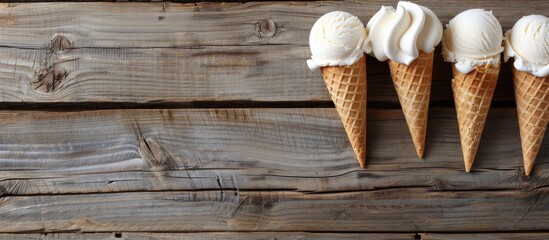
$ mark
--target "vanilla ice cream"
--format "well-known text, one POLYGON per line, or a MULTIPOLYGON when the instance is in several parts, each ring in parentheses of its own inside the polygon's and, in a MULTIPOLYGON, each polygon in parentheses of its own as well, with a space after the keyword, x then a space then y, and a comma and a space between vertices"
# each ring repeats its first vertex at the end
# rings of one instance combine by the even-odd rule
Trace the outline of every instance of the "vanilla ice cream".
POLYGON ((437 17, 431 10, 413 3, 402 1, 398 3, 396 10, 392 7, 383 6, 372 18, 367 25, 368 34, 372 48, 372 55, 380 61, 391 60, 399 63, 408 65, 414 61, 419 55, 419 50, 430 54, 440 42, 442 37, 443 31, 442 25, 437 17))
POLYGON ((358 61, 364 54, 370 52, 367 34, 363 24, 358 18, 348 13, 339 11, 335 11, 324 15, 316 21, 311 30, 309 39, 310 47, 312 54, 311 59, 307 60, 307 64, 311 70, 326 66, 344 66, 351 65, 358 61))
POLYGON ((505 38, 505 46, 504 57, 506 62, 510 57, 514 57, 514 67, 520 71, 528 72, 538 77, 545 77, 549 75, 549 18, 541 15, 529 15, 518 20, 511 30, 507 31, 505 38))
POLYGON ((491 11, 486 11, 482 9, 472 9, 463 12, 454 17, 449 23, 442 39, 443 51, 443 55, 446 62, 456 62, 455 66, 461 73, 466 74, 472 71, 475 66, 483 66, 487 64, 495 65, 499 64, 500 58, 500 54, 503 50, 502 44, 503 38, 502 29, 500 24, 491 11))

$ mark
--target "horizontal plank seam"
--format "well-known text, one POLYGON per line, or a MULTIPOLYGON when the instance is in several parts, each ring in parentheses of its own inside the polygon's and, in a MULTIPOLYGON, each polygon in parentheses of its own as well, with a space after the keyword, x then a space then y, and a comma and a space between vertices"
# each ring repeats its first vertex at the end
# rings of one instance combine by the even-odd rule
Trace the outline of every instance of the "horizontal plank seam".
MULTIPOLYGON (((368 170, 353 170, 339 174, 320 176, 297 176, 274 174, 261 174, 261 176, 269 177, 292 178, 314 179, 335 178, 354 173, 368 173, 368 170)), ((176 169, 168 169, 161 171, 166 173, 170 172, 191 171, 195 172, 200 171, 223 171, 246 170, 246 168, 187 168, 189 169, 181 168, 176 169)), ((422 167, 395 169, 375 169, 375 171, 384 172, 382 171, 401 172, 407 172, 413 170, 423 169, 446 170, 452 170, 460 172, 463 170, 459 168, 439 167, 426 167, 422 166, 422 167)), ((27 169, 16 169, 4 168, 0 169, 0 173, 5 172, 20 172, 43 171, 48 171, 48 169, 39 168, 27 169)), ((473 172, 481 172, 486 170, 503 172, 504 171, 517 171, 517 168, 478 168, 473 172)), ((18 180, 41 179, 53 179, 57 177, 41 177, 39 178, 8 178, 0 180, 0 183, 7 180, 18 180)), ((109 172, 110 173, 144 172, 154 172, 156 171, 144 170, 127 170, 123 171, 119 171, 109 172)), ((84 175, 88 176, 96 174, 103 174, 108 172, 96 173, 76 174, 77 175, 84 175)), ((193 177, 193 179, 207 178, 216 179, 216 178, 212 176, 210 177, 193 177)), ((549 164, 549 163, 539 162, 535 165, 549 164)), ((189 178, 187 177, 176 177, 179 178, 189 178)), ((243 174, 247 176, 251 174, 243 174)), ((55 173, 55 170, 50 171, 55 173)))
POLYGON ((303 191, 299 191, 296 189, 291 188, 287 189, 282 188, 280 189, 247 189, 225 188, 221 189, 217 188, 191 189, 185 190, 130 190, 126 191, 104 192, 71 193, 50 193, 22 194, 0 193, 0 199, 5 197, 14 198, 42 197, 47 196, 51 197, 54 196, 71 196, 94 195, 105 195, 126 193, 124 194, 133 193, 178 193, 182 194, 184 193, 207 192, 234 192, 245 193, 268 192, 287 192, 300 193, 304 195, 329 195, 341 193, 351 193, 372 192, 389 190, 394 189, 411 189, 426 190, 426 192, 502 192, 531 191, 539 191, 540 189, 549 188, 549 185, 534 187, 536 188, 513 188, 491 189, 485 189, 441 190, 434 189, 432 186, 415 185, 417 186, 403 186, 385 187, 373 189, 362 189, 343 191, 325 191, 319 192, 303 191))
POLYGON ((230 231, 160 231, 80 231, 76 230, 62 231, 52 231, 47 233, 36 231, 8 232, 3 232, 0 234, 40 234, 45 235, 53 233, 122 233, 120 234, 129 233, 159 233, 157 234, 166 233, 240 233, 238 232, 245 233, 300 233, 323 234, 358 234, 362 233, 367 234, 438 234, 492 234, 515 233, 549 233, 549 229, 543 229, 539 230, 521 230, 499 231, 426 231, 419 232, 409 231, 286 231, 282 230, 276 231, 255 231, 251 230, 247 231, 246 230, 230 231))

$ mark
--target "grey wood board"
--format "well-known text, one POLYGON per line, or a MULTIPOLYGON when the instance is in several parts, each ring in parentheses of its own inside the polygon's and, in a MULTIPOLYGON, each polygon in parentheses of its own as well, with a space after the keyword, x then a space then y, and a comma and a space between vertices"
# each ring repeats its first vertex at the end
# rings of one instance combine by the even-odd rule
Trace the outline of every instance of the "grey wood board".
POLYGON ((58 194, 141 191, 230 189, 237 190, 286 190, 302 192, 332 192, 415 187, 437 191, 484 190, 530 190, 546 187, 548 183, 547 174, 549 163, 547 140, 543 145, 531 177, 524 177, 517 123, 512 109, 495 109, 491 112, 472 173, 465 173, 454 110, 446 108, 436 109, 429 121, 425 160, 417 159, 401 110, 372 110, 368 112, 367 169, 359 168, 335 109, 240 109, 120 110, 86 111, 79 112, 5 111, 0 112, 0 185, 6 195, 58 194))
MULTIPOLYGON (((96 47, 110 48, 147 47, 188 47, 230 45, 258 45, 273 44, 308 45, 308 34, 313 22, 323 14, 335 10, 347 11, 359 17, 365 23, 384 5, 396 5, 385 1, 336 2, 278 2, 214 3, 209 2, 197 3, 111 3, 107 2, 85 3, 5 3, 0 14, 0 45, 27 48, 46 48, 54 37, 59 35, 64 36, 72 41, 71 47, 79 48, 96 47)), ((510 29, 517 20, 528 14, 544 14, 549 5, 548 1, 536 0, 522 3, 519 8, 516 1, 493 1, 414 1, 433 10, 444 24, 461 11, 472 8, 482 8, 493 11, 500 22, 504 31, 510 29)))
POLYGON ((335 233, 315 233, 293 232, 213 232, 191 233, 154 233, 132 232, 121 232, 117 233, 71 233, 49 234, 47 236, 35 234, 0 234, 0 238, 6 240, 33 239, 78 239, 101 240, 115 240, 119 239, 138 240, 197 240, 224 239, 224 240, 235 239, 245 239, 264 240, 281 239, 298 240, 316 239, 320 240, 343 239, 378 239, 382 240, 401 239, 408 239, 415 234, 396 234, 388 233, 375 234, 335 233))
POLYGON ((482 191, 452 191, 440 192, 417 188, 403 188, 348 192, 311 194, 283 191, 243 191, 221 190, 184 192, 174 191, 62 195, 5 196, 0 203, 0 218, 1 232, 55 232, 64 231, 87 232, 120 231, 158 232, 209 231, 290 231, 383 232, 398 230, 404 232, 420 231, 453 232, 511 231, 546 231, 549 218, 549 188, 545 187, 530 191, 516 190, 482 191))
MULTIPOLYGON (((304 61, 311 55, 308 49, 308 33, 316 18, 326 12, 334 10, 346 10, 358 15, 365 23, 385 1, 366 2, 260 2, 238 3, 95 3, 23 3, 4 4, 0 16, 0 101, 7 102, 175 102, 242 100, 251 101, 330 101, 319 71, 309 71, 304 61)), ((482 7, 494 10, 505 29, 509 29, 516 20, 526 13, 538 13, 549 6, 548 1, 530 1, 521 8, 514 8, 515 1, 470 1, 457 3, 444 1, 440 2, 418 2, 434 9, 444 23, 464 8, 482 7)), ((376 103, 398 103, 387 66, 370 57, 368 63, 369 101, 376 103)), ((452 102, 450 86, 451 72, 449 63, 443 63, 438 49, 436 54, 432 93, 433 104, 447 104, 452 102)), ((512 103, 511 64, 507 62, 502 70, 494 101, 512 103)))
MULTIPOLYGON (((5 102, 30 103, 38 102, 53 103, 92 102, 122 103, 126 102, 139 103, 175 103, 201 101, 331 101, 320 72, 308 69, 305 63, 309 49, 304 46, 270 46, 236 46, 208 47, 197 49, 108 49, 104 48, 51 50, 19 49, 0 47, 0 101, 5 102)), ((369 57, 367 65, 368 101, 377 105, 398 102, 387 65, 369 57)), ((451 64, 441 62, 443 58, 437 54, 433 76, 431 100, 433 105, 453 102, 450 84, 451 76, 451 64)), ((494 98, 495 102, 514 102, 510 64, 504 64, 494 98)))
POLYGON ((100 240, 115 240, 119 239, 138 240, 207 240, 214 239, 233 240, 247 239, 262 240, 282 239, 297 240, 330 240, 334 239, 351 240, 366 239, 389 240, 406 240, 417 239, 418 236, 425 240, 469 240, 485 239, 490 240, 513 240, 517 239, 526 240, 545 240, 549 237, 549 233, 492 233, 470 234, 447 234, 418 233, 417 235, 414 233, 316 233, 294 232, 213 232, 191 233, 153 233, 131 232, 118 232, 116 233, 64 233, 36 234, 0 234, 0 238, 4 240, 20 240, 24 239, 45 240, 51 239, 70 240, 77 239, 100 240))

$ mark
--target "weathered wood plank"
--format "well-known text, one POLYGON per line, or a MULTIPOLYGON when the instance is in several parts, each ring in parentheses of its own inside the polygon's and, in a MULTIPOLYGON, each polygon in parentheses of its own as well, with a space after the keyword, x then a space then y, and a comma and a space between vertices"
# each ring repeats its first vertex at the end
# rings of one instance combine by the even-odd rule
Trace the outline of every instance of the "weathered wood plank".
POLYGON ((326 88, 320 74, 310 71, 305 65, 305 55, 308 50, 303 47, 281 46, 250 46, 246 47, 210 47, 202 49, 69 49, 53 53, 46 50, 35 50, 0 48, 0 86, 1 100, 5 102, 174 102, 240 100, 273 101, 293 101, 328 100, 326 88))
POLYGON ((107 231, 172 231, 333 231, 337 232, 354 231, 369 231, 378 232, 399 230, 404 232, 439 231, 465 232, 472 231, 534 231, 547 230, 549 218, 549 188, 545 187, 530 191, 514 190, 490 191, 466 191, 438 192, 415 188, 384 189, 368 191, 337 193, 309 194, 284 191, 217 191, 177 192, 152 192, 35 196, 3 196, 0 206, 0 225, 4 226, 0 232, 20 232, 39 231, 44 232, 67 231, 98 232, 107 231))
POLYGON ((359 169, 335 109, 214 109, 209 110, 119 110, 72 112, 0 112, 0 188, 5 195, 57 194, 142 191, 231 189, 236 190, 283 190, 303 192, 335 192, 369 190, 388 188, 420 188, 438 191, 485 190, 501 190, 514 189, 528 191, 548 185, 549 148, 543 147, 531 177, 524 177, 516 119, 513 109, 495 109, 490 116, 472 174, 464 173, 456 120, 452 109, 436 109, 429 122, 426 157, 423 161, 416 157, 402 113, 398 110, 369 110, 367 169, 359 169))
POLYGON ((200 233, 150 233, 128 232, 120 233, 92 233, 78 234, 72 233, 50 234, 46 236, 37 234, 0 234, 0 238, 4 240, 37 239, 43 240, 48 239, 58 239, 62 240, 77 239, 102 240, 114 240, 118 239, 139 240, 204 240, 219 239, 228 240, 232 239, 239 240, 277 239, 300 240, 305 240, 309 239, 314 240, 351 239, 377 239, 382 240, 409 239, 413 239, 414 234, 383 234, 363 233, 359 234, 355 233, 315 233, 293 232, 222 232, 200 233))
POLYGON ((309 239, 313 240, 320 239, 368 239, 389 240, 420 239, 413 237, 421 236, 421 239, 428 240, 451 240, 455 239, 464 240, 472 239, 503 240, 509 239, 510 240, 520 239, 529 240, 545 240, 549 237, 548 233, 493 233, 471 234, 423 234, 373 233, 314 233, 292 232, 225 232, 203 233, 145 233, 126 232, 122 233, 86 233, 82 234, 68 233, 62 233, 58 234, 54 233, 45 235, 41 234, 0 234, 0 238, 7 240, 34 239, 40 240, 53 239, 69 240, 74 239, 105 240, 125 239, 146 240, 166 240, 179 239, 183 240, 190 239, 194 240, 209 239, 222 239, 226 240, 231 239, 286 239, 305 240, 309 239))
MULTIPOLYGON (((218 45, 252 45, 275 44, 308 45, 308 33, 315 20, 326 12, 337 10, 348 11, 358 16, 365 23, 380 9, 381 5, 393 4, 383 0, 359 2, 295 2, 193 3, 184 4, 174 3, 31 3, 4 4, 0 16, 2 27, 0 31, 0 45, 28 48, 46 48, 55 35, 64 35, 73 42, 72 47, 78 48, 87 47, 106 47, 110 48, 129 47, 190 47, 218 45)), ((504 30, 510 29, 515 22, 525 14, 544 14, 549 5, 547 1, 539 0, 529 1, 517 9, 515 1, 428 1, 415 1, 432 9, 444 24, 458 13, 468 8, 485 8, 493 11, 500 21, 504 30)))
MULTIPOLYGON (((364 3, 314 2, 226 3, 175 4, 171 3, 69 3, 53 4, 41 3, 4 5, 0 15, 0 101, 7 102, 176 102, 241 100, 264 101, 330 101, 319 72, 310 72, 304 63, 310 54, 307 46, 308 32, 316 18, 325 12, 338 9, 353 12, 365 21, 380 8, 381 1, 364 3)), ((375 105, 382 103, 398 103, 386 64, 369 57, 368 62, 369 101, 375 105)), ((527 8, 531 13, 549 7, 548 1, 532 1, 520 9, 508 7, 516 3, 504 1, 479 1, 465 4, 472 7, 484 7, 501 13, 500 18, 505 29, 510 28, 527 8)), ((449 63, 442 63, 441 56, 437 53, 432 91, 432 105, 446 105, 452 102, 450 87, 451 72, 449 63)), ((494 101, 511 103, 513 99, 510 64, 504 64, 494 101)), ((464 3, 440 2, 422 2, 437 12, 444 23, 463 8, 464 3)))
POLYGON ((114 240, 118 239, 141 240, 200 240, 221 239, 226 240, 233 239, 238 240, 255 239, 278 239, 301 240, 325 240, 339 239, 347 240, 361 239, 393 240, 416 239, 420 236, 424 240, 469 240, 485 239, 490 240, 513 240, 517 239, 532 240, 545 240, 549 237, 549 233, 493 233, 471 234, 425 234, 421 233, 417 234, 403 233, 316 233, 294 232, 217 232, 195 233, 150 233, 128 232, 121 232, 119 233, 53 233, 45 235, 43 234, 0 234, 0 238, 6 240, 36 239, 37 240, 56 239, 65 240, 78 239, 101 240, 114 240))
MULTIPOLYGON (((59 51, 0 48, 0 100, 4 102, 175 102, 241 100, 264 101, 331 101, 319 71, 310 71, 305 64, 309 50, 307 46, 285 46, 209 47, 198 49, 68 49, 59 51)), ((368 100, 372 103, 398 102, 387 65, 378 62, 373 58, 368 58, 368 100)), ((441 57, 438 57, 432 90, 432 103, 452 102, 450 83, 451 75, 450 65, 443 63, 441 57)), ((493 101, 513 101, 513 96, 510 70, 506 64, 493 101)))
POLYGON ((434 240, 475 240, 479 239, 488 240, 506 240, 504 239, 513 240, 517 239, 532 240, 543 240, 549 238, 549 233, 545 232, 546 233, 489 233, 467 234, 435 234, 431 233, 421 234, 421 239, 434 240))

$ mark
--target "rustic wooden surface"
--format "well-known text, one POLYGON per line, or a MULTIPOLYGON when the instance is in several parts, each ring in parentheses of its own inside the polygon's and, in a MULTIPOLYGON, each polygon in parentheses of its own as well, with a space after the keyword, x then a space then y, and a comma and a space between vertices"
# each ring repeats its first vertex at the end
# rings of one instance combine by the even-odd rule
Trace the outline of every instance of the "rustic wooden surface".
POLYGON ((335 239, 352 240, 374 239, 379 240, 410 240, 414 239, 431 240, 476 240, 480 239, 493 240, 514 240, 518 239, 525 240, 546 240, 548 234, 540 233, 493 233, 471 234, 445 234, 419 233, 415 234, 401 233, 328 233, 280 232, 264 232, 260 233, 254 232, 226 232, 204 233, 148 233, 126 232, 119 232, 115 233, 90 233, 84 234, 56 233, 43 235, 39 234, 19 234, 15 235, 11 234, 0 234, 0 238, 6 240, 19 240, 28 239, 47 240, 51 239, 72 240, 82 238, 96 240, 116 240, 120 239, 137 240, 206 240, 215 239, 238 240, 242 239, 247 240, 267 240, 278 239, 301 240, 331 240, 335 239))
MULTIPOLYGON (((359 168, 319 72, 308 70, 304 61, 309 57, 308 32, 318 16, 333 10, 344 10, 359 16, 364 23, 387 1, 349 2, 113 3, 0 3, 0 206, 0 239, 399 239, 549 239, 549 141, 544 142, 531 177, 524 177, 512 89, 510 63, 503 66, 493 104, 472 173, 465 174, 450 86, 451 66, 443 61, 437 48, 425 160, 417 159, 386 65, 368 57, 368 138, 367 169, 359 168)), ((462 10, 479 7, 493 10, 506 31, 524 14, 546 14, 549 2, 540 0, 522 3, 519 9, 516 1, 415 1, 432 9, 444 23, 462 10)))
POLYGON ((482 145, 479 152, 473 173, 464 173, 458 142, 456 120, 449 109, 433 109, 425 159, 417 160, 400 110, 369 110, 369 140, 368 169, 359 169, 334 109, 297 109, 118 110, 71 112, 1 112, 0 174, 2 195, 0 207, 0 232, 61 231, 103 232, 108 231, 265 231, 369 231, 415 231, 455 232, 546 230, 549 214, 548 182, 549 161, 547 147, 543 148, 532 177, 524 177, 520 157, 516 118, 510 109, 493 109, 482 145), (396 146, 398 153, 382 146, 396 146), (513 220, 502 224, 501 219, 513 220))
MULTIPOLYGON (((0 12, 0 100, 7 102, 163 102, 241 100, 270 101, 285 101, 330 100, 318 72, 311 72, 304 63, 310 54, 308 47, 308 33, 315 20, 324 13, 334 10, 345 10, 357 15, 366 23, 385 1, 370 1, 366 3, 337 2, 199 3, 182 4, 168 3, 34 3, 30 4, 18 3, 4 4, 0 12)), ((493 10, 506 31, 526 12, 542 14, 549 6, 546 0, 525 2, 526 9, 517 8, 515 1, 439 2, 421 2, 435 11, 444 24, 453 16, 466 8, 481 7, 493 10)), ((369 101, 397 102, 386 64, 368 58, 369 101)), ((444 62, 437 49, 432 91, 432 103, 451 102, 451 67, 444 62)), ((509 63, 502 70, 502 76, 494 101, 513 101, 509 63)))

